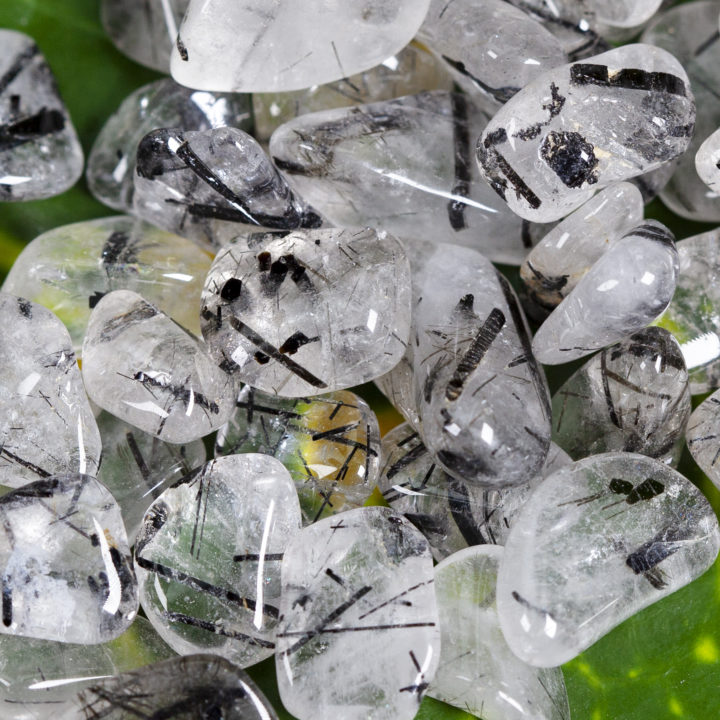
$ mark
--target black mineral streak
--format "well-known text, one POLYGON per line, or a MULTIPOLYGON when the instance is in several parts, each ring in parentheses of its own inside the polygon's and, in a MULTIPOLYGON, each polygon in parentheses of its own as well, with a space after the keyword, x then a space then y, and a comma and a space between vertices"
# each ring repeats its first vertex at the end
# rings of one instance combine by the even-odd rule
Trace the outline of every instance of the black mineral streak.
POLYGON ((576 63, 570 67, 570 83, 579 86, 586 85, 658 92, 663 92, 684 97, 687 97, 687 89, 683 80, 675 75, 663 72, 651 72, 635 68, 626 68, 612 72, 611 78, 607 65, 584 63, 576 63))
POLYGON ((468 122, 468 106, 465 96, 454 93, 450 95, 453 117, 453 131, 455 174, 455 183, 450 193, 455 197, 448 202, 448 214, 451 227, 456 231, 463 230, 466 226, 465 214, 466 206, 465 198, 469 197, 472 175, 471 176, 470 136, 468 122))

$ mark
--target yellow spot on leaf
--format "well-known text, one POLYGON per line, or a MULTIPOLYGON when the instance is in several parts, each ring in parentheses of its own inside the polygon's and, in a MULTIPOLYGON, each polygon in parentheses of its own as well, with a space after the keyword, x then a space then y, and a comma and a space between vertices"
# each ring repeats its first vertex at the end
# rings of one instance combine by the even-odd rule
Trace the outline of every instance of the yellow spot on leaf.
POLYGON ((627 674, 628 678, 633 679, 637 678, 642 672, 642 669, 638 668, 634 668, 630 670, 629 670, 627 674))
POLYGON ((717 663, 720 656, 717 646, 713 638, 709 636, 702 636, 696 643, 694 649, 695 656, 699 662, 708 663, 717 663))
POLYGON ((576 663, 577 670, 583 675, 590 686, 596 689, 602 688, 604 684, 593 668, 586 662, 582 661, 576 663))
POLYGON ((682 717, 684 714, 682 707, 679 702, 675 697, 671 697, 668 704, 669 709, 672 714, 678 717, 682 717))

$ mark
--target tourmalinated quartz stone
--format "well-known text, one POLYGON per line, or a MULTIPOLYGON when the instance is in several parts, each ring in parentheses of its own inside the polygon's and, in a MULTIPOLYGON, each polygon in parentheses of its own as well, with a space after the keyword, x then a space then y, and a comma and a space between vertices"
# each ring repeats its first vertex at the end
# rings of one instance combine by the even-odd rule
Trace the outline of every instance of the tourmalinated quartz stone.
MULTIPOLYGON (((181 128, 186 131, 198 131, 227 126, 249 131, 252 125, 250 95, 214 93, 192 90, 178 85, 168 77, 143 86, 128 96, 106 122, 94 143, 88 159, 87 174, 88 186, 95 197, 106 205, 123 212, 131 212, 133 208, 134 181, 137 147, 145 135, 158 128, 181 128)), ((122 8, 128 5, 122 0, 122 8)))
POLYGON ((702 144, 698 150, 695 159, 695 164, 697 173, 701 180, 716 194, 720 194, 720 130, 715 130, 702 144))
POLYGON ((285 465, 292 477, 297 490, 304 524, 309 524, 329 515, 362 506, 374 489, 380 465, 380 433, 377 417, 364 400, 352 392, 340 391, 327 395, 307 398, 285 399, 265 394, 246 385, 240 392, 235 413, 228 423, 219 430, 215 447, 216 456, 254 452, 272 455, 285 465))
POLYGON ((78 694, 77 700, 82 718, 101 718, 105 720, 122 720, 145 717, 166 720, 217 719, 228 720, 278 720, 271 705, 245 672, 226 660, 210 655, 192 655, 171 659, 108 679, 102 679, 78 694))
POLYGON ((643 198, 639 189, 630 183, 624 182, 612 185, 601 191, 553 228, 530 252, 520 268, 520 277, 525 287, 533 314, 541 317, 552 311, 574 288, 578 282, 614 241, 642 222, 644 210, 643 198))
POLYGON ((69 330, 76 353, 80 354, 91 311, 103 296, 112 290, 125 289, 140 293, 188 330, 199 336, 200 327, 197 309, 203 282, 211 264, 210 256, 188 240, 162 231, 146 223, 127 216, 116 216, 58 227, 39 236, 24 248, 10 270, 2 287, 5 292, 22 295, 52 310, 69 330))
POLYGON ((216 365, 201 342, 177 325, 162 312, 134 292, 119 290, 110 293, 101 299, 91 315, 83 348, 83 377, 88 394, 97 405, 129 423, 168 442, 183 443, 198 439, 221 426, 229 419, 234 407, 235 390, 227 375, 216 365))
POLYGON ((677 472, 653 459, 630 453, 610 453, 581 460, 549 476, 528 499, 509 535, 497 584, 497 606, 503 634, 514 653, 528 663, 542 667, 553 667, 571 659, 625 619, 697 578, 714 562, 720 545, 720 533, 714 511, 697 488, 677 472))
POLYGON ((50 197, 66 191, 79 179, 83 168, 83 152, 66 108, 61 100, 51 71, 43 55, 30 37, 14 30, 0 29, 0 144, 0 201, 23 201, 50 197))
POLYGON ((408 521, 387 508, 371 507, 352 510, 340 516, 327 518, 302 530, 287 547, 282 566, 281 618, 277 635, 276 669, 281 698, 288 711, 300 720, 367 720, 412 720, 437 666, 440 648, 432 562, 427 542, 408 521))
POLYGON ((15 487, 57 474, 72 472, 96 474, 100 462, 101 442, 97 426, 86 396, 69 335, 62 323, 48 310, 28 300, 3 292, 0 296, 0 326, 4 329, 0 347, 0 484, 15 487))
POLYGON ((661 328, 649 327, 610 347, 596 355, 572 375, 553 397, 553 439, 575 459, 614 450, 641 453, 670 464, 677 464, 682 451, 684 434, 691 411, 691 401, 688 383, 688 374, 679 344, 671 334, 661 328))
POLYGON ((562 671, 558 668, 534 668, 517 658, 505 641, 498 620, 495 595, 497 576, 503 557, 503 547, 485 546, 465 549, 440 563, 435 569, 435 582, 441 633, 441 654, 437 672, 427 694, 487 720, 570 720, 570 711, 562 671))
POLYGON ((94 479, 85 475, 75 474, 42 479, 15 490, 0 498, 3 531, 0 535, 0 567, 2 575, 2 623, 0 633, 82 644, 104 643, 123 633, 135 618, 138 607, 137 585, 126 535, 118 505, 107 490, 94 479))
POLYGON ((407 343, 410 323, 410 270, 403 248, 393 236, 370 229, 322 229, 289 233, 255 233, 239 237, 236 242, 217 253, 203 290, 201 319, 203 335, 223 368, 240 380, 267 393, 288 397, 304 397, 358 385, 385 373, 401 359, 407 343))
POLYGON ((394 510, 400 512, 420 530, 429 542, 434 556, 438 561, 468 546, 487 543, 503 544, 516 515, 532 489, 542 478, 571 461, 565 452, 555 445, 551 445, 547 460, 540 474, 529 483, 510 488, 496 489, 478 486, 450 476, 439 467, 422 443, 419 434, 406 422, 384 435, 382 443, 382 455, 383 465, 378 484, 384 498, 394 510))
POLYGON ((418 35, 419 39, 447 63, 459 85, 469 94, 483 97, 481 103, 491 111, 496 110, 522 88, 544 71, 567 62, 567 56, 557 38, 529 15, 501 0, 485 0, 480 4, 467 0, 456 0, 450 3, 445 0, 432 0, 428 14, 418 35))
POLYGON ((529 331, 515 294, 507 281, 484 256, 467 248, 444 245, 429 259, 418 281, 420 299, 415 308, 414 372, 424 442, 431 454, 446 471, 465 480, 496 488, 525 483, 538 474, 547 456, 550 440, 550 405, 545 378, 531 351, 529 331))
POLYGON ((151 504, 166 489, 206 462, 206 453, 204 442, 198 440, 182 445, 167 443, 124 422, 109 413, 101 412, 97 419, 102 440, 103 456, 98 478, 109 490, 120 506, 130 542, 134 544, 144 515, 151 504))
POLYGON ((409 343, 404 356, 398 364, 387 373, 374 380, 375 384, 395 408, 414 429, 419 430, 421 426, 418 409, 418 404, 414 384, 412 343, 409 343))
POLYGON ((309 0, 299 7, 293 0, 278 0, 271 5, 257 0, 191 0, 180 30, 171 62, 172 76, 181 84, 201 89, 234 92, 284 92, 335 81, 369 69, 398 52, 410 42, 424 19, 431 0, 364 0, 348 4, 327 3, 323 0, 309 0))
POLYGON ((253 135, 262 142, 267 142, 275 130, 281 125, 300 115, 340 107, 346 107, 392 99, 421 92, 425 90, 452 90, 453 79, 444 66, 425 48, 413 42, 394 55, 366 71, 331 83, 316 85, 298 91, 281 93, 252 93, 254 127, 253 135))
POLYGON ((103 26, 117 48, 126 55, 137 62, 151 68, 165 73, 169 72, 170 57, 177 35, 177 29, 187 8, 189 0, 102 0, 100 13, 103 26))
POLYGON ((716 391, 699 405, 690 417, 686 434, 687 446, 695 461, 715 485, 720 489, 720 391, 716 391))
POLYGON ((80 690, 96 683, 98 679, 128 671, 175 656, 174 652, 163 642, 146 619, 137 616, 129 629, 115 639, 98 645, 81 645, 0 634, 0 676, 3 680, 0 690, 0 711, 5 715, 4 710, 12 714, 6 716, 26 720, 67 720, 80 717, 75 699, 80 690))
POLYGON ((551 314, 537 332, 533 340, 532 349, 538 360, 546 364, 558 364, 580 358, 636 332, 649 324, 665 310, 673 297, 678 275, 678 254, 672 233, 657 221, 648 220, 639 225, 613 244, 578 283, 569 295, 551 314))
POLYGON ((666 51, 648 45, 636 44, 621 47, 586 60, 547 71, 516 94, 492 119, 478 142, 477 155, 482 173, 496 192, 505 199, 511 209, 526 219, 541 222, 557 220, 585 203, 597 189, 653 170, 687 150, 693 132, 695 117, 695 105, 687 75, 678 61, 666 51), (588 106, 596 109, 588 113, 588 106))
POLYGON ((434 242, 448 242, 474 247, 494 261, 520 264, 532 242, 529 230, 489 188, 472 159, 472 145, 483 130, 488 119, 467 96, 440 91, 433 91, 386 102, 332 110, 301 116, 279 128, 271 138, 270 151, 276 164, 307 201, 334 224, 341 227, 380 227, 398 236, 434 242))
POLYGON ((248 453, 215 459, 162 494, 149 508, 136 544, 135 557, 143 609, 160 635, 179 653, 208 652, 223 656, 244 667, 273 655, 275 629, 279 622, 280 564, 287 544, 301 528, 299 503, 292 479, 280 462, 267 455, 248 453))

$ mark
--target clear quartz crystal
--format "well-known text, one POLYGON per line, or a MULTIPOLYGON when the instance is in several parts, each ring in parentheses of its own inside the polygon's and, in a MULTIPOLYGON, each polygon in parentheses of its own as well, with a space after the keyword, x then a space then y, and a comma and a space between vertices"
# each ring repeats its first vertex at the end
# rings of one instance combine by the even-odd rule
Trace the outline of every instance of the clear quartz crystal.
POLYGON ((720 193, 720 130, 716 130, 707 138, 703 142, 699 148, 695 157, 695 165, 697 173, 701 180, 709 187, 712 192, 716 194, 720 193))
POLYGON ((720 489, 720 392, 716 391, 696 408, 689 419, 686 436, 687 446, 695 461, 715 485, 720 489))

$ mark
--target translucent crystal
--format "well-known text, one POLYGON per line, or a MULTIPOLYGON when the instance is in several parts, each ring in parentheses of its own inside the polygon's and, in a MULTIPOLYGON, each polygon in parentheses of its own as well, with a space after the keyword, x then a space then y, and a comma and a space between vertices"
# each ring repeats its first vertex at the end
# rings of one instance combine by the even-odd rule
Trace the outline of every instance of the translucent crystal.
POLYGON ((664 0, 591 0, 591 6, 595 9, 598 22, 619 28, 634 28, 648 21, 659 9, 664 0))
POLYGON ((720 130, 715 130, 702 144, 698 150, 695 159, 695 164, 697 173, 701 180, 716 194, 720 192, 720 130))
POLYGON ((505 554, 498 577, 497 604, 502 631, 512 651, 525 661, 540 667, 552 667, 570 660, 626 618, 692 581, 710 567, 719 551, 720 533, 714 511, 697 488, 677 472, 653 459, 630 453, 610 453, 586 458, 556 472, 537 488, 521 511, 505 545, 505 554))
POLYGON ((414 385, 412 344, 408 344, 405 354, 398 364, 387 373, 375 379, 374 383, 381 391, 395 408, 408 422, 414 429, 419 430, 421 426, 414 385))
POLYGON ((300 528, 300 511, 295 487, 289 474, 280 462, 267 455, 248 453, 215 459, 162 493, 146 513, 136 546, 135 555, 142 607, 159 634, 179 653, 208 652, 222 656, 244 667, 271 656, 275 648, 274 633, 279 621, 280 563, 287 544, 300 528))
POLYGON ((720 392, 716 391, 696 408, 689 419, 686 436, 687 446, 695 461, 715 485, 720 488, 720 392))

